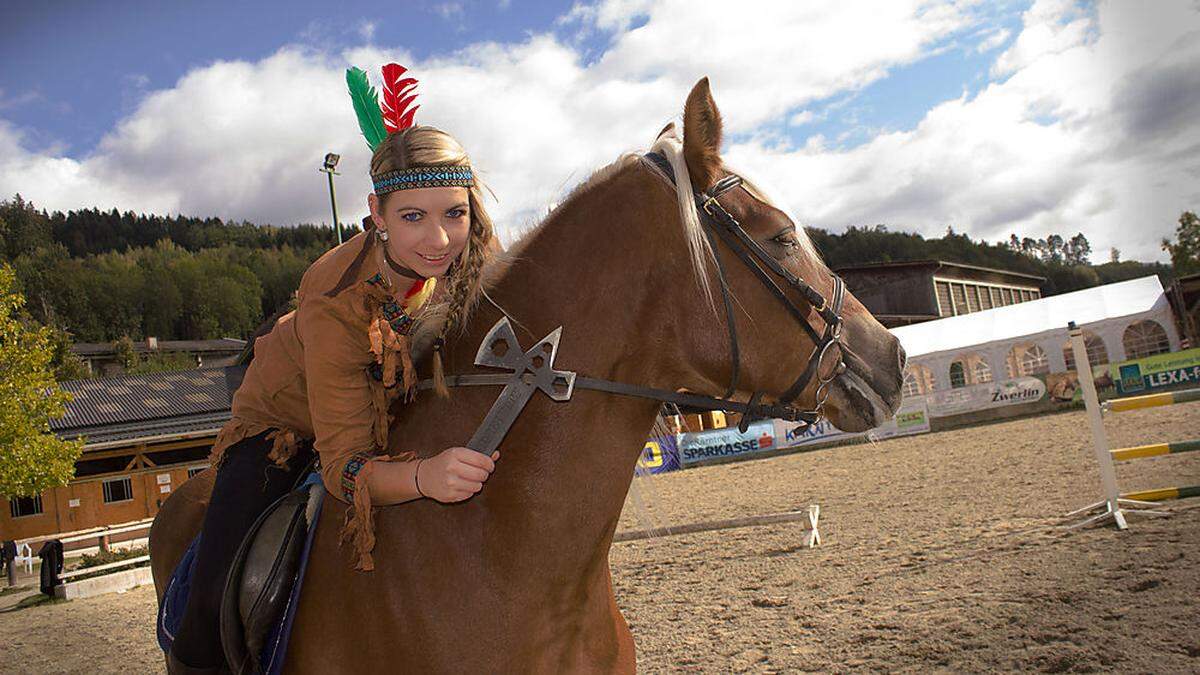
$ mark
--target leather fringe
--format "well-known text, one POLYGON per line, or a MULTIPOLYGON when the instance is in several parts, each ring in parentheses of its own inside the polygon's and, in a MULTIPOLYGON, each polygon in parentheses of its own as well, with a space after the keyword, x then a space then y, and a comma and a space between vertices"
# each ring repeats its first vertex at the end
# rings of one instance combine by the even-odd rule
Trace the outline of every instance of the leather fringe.
POLYGON ((298 451, 300 438, 293 430, 281 428, 275 424, 251 421, 238 417, 232 417, 221 429, 210 451, 209 461, 215 468, 219 468, 229 447, 246 438, 254 436, 269 430, 272 431, 265 438, 272 441, 272 447, 267 456, 278 466, 284 466, 298 451))
POLYGON ((417 457, 412 451, 393 456, 384 455, 373 457, 362 466, 355 479, 355 488, 353 502, 347 510, 339 541, 340 545, 351 544, 354 559, 355 569, 361 571, 374 571, 374 565, 372 553, 376 539, 374 529, 374 508, 371 503, 368 482, 377 463, 395 461, 412 461, 417 457))

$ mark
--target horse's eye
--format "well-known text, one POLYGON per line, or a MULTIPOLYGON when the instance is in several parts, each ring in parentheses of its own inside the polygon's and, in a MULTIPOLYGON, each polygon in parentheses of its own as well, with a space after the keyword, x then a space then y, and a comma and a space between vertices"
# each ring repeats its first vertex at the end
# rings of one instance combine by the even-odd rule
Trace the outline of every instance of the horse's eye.
POLYGON ((790 232, 787 232, 774 237, 771 241, 784 247, 790 249, 798 247, 799 243, 794 233, 790 232))

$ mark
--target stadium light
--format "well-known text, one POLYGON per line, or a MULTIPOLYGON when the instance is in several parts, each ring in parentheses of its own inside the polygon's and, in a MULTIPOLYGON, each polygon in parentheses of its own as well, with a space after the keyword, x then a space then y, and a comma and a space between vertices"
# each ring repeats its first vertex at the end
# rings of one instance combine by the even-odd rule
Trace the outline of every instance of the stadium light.
POLYGON ((333 175, 340 175, 335 169, 340 159, 340 155, 333 153, 327 153, 324 158, 324 162, 323 166, 319 171, 327 173, 328 177, 332 212, 338 242, 339 246, 343 241, 341 228, 337 213, 336 200, 333 179, 333 175))

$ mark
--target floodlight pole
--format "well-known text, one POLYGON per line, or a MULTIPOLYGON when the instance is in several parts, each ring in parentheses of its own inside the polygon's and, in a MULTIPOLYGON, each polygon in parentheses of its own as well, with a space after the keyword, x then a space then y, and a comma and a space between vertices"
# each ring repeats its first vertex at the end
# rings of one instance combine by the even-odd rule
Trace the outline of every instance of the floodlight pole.
POLYGON ((339 156, 332 153, 326 155, 324 166, 318 170, 327 173, 333 220, 336 232, 337 241, 339 245, 343 242, 342 232, 337 212, 333 175, 341 175, 335 171, 339 156))

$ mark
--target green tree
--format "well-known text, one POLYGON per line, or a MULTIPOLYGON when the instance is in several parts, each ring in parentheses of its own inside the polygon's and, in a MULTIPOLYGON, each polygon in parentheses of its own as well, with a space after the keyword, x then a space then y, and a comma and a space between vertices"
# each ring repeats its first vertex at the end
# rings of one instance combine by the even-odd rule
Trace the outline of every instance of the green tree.
POLYGON ((1091 251, 1091 247, 1086 237, 1083 233, 1078 233, 1065 243, 1064 254, 1065 262, 1069 265, 1085 265, 1089 264, 1089 258, 1091 251))
POLYGON ((82 441, 64 441, 49 432, 48 420, 62 416, 70 395, 60 389, 51 372, 52 348, 50 330, 20 318, 25 299, 15 290, 15 274, 8 264, 0 265, 0 494, 7 497, 35 495, 46 489, 64 485, 73 477, 75 462, 82 451, 82 441))
POLYGON ((1185 211, 1180 215, 1175 235, 1175 243, 1167 239, 1162 239, 1162 248, 1170 254, 1176 275, 1182 275, 1200 271, 1200 219, 1195 212, 1185 211))
POLYGON ((70 333, 63 329, 53 326, 49 327, 52 353, 51 366, 53 370, 55 380, 59 382, 71 380, 87 379, 93 376, 86 364, 71 349, 74 341, 70 333))
POLYGON ((158 372, 188 370, 196 367, 195 358, 185 352, 173 352, 169 353, 159 352, 152 352, 127 371, 128 374, 142 374, 158 372))
POLYGON ((125 371, 127 372, 136 367, 139 363, 139 358, 132 340, 128 335, 125 335, 113 342, 114 355, 125 371))

